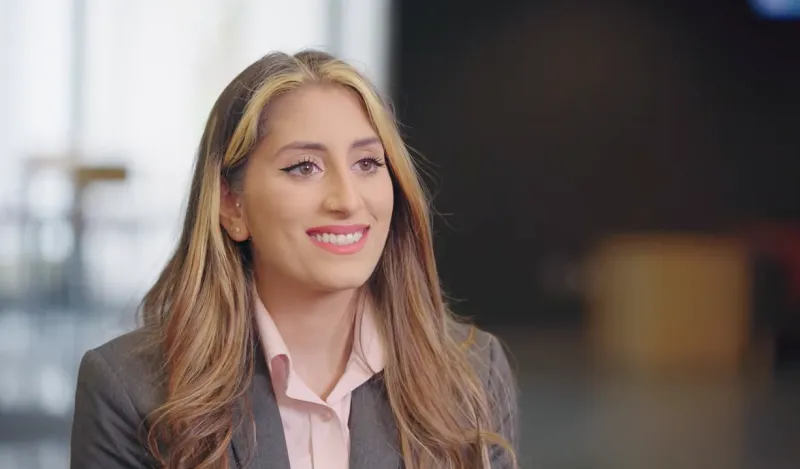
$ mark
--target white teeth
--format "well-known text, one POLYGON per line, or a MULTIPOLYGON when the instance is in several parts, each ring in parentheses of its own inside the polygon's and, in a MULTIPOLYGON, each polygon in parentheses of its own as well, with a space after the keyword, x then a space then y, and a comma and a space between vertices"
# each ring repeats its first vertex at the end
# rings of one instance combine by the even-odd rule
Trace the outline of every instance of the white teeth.
POLYGON ((317 234, 314 235, 315 239, 321 242, 328 243, 341 246, 353 244, 357 242, 361 239, 363 235, 363 231, 358 231, 358 232, 346 234, 331 234, 327 233, 317 234))

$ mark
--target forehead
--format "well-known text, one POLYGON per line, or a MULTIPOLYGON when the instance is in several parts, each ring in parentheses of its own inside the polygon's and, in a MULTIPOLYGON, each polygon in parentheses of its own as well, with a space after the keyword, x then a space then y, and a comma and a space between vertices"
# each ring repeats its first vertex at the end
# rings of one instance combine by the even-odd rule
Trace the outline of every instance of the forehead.
POLYGON ((358 93, 342 86, 332 85, 308 85, 292 91, 276 99, 267 110, 265 122, 268 140, 310 139, 319 141, 370 137, 376 135, 364 105, 358 93))

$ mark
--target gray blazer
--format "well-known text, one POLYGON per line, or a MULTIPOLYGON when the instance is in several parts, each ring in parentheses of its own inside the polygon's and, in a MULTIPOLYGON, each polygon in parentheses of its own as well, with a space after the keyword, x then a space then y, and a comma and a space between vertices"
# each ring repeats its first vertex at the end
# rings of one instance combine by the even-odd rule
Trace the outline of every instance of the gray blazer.
MULTIPOLYGON (((161 362, 157 353, 133 353, 141 348, 144 336, 140 329, 119 337, 85 354, 79 369, 71 443, 71 469, 133 469, 156 467, 156 463, 148 453, 142 435, 146 425, 145 417, 163 401, 163 389, 156 377, 161 362)), ((379 373, 353 392, 349 423, 351 440, 349 469, 398 469, 403 467, 396 426, 379 373)), ((259 354, 249 393, 256 430, 256 450, 248 469, 290 469, 281 419, 263 354, 259 354)), ((498 340, 487 332, 477 331, 471 348, 476 369, 499 404, 494 409, 503 434, 516 447, 517 411, 515 386, 507 359, 498 340)), ((245 468, 249 437, 237 429, 229 451, 230 469, 245 468)), ((491 454, 492 469, 511 469, 511 464, 504 452, 498 449, 491 454)))

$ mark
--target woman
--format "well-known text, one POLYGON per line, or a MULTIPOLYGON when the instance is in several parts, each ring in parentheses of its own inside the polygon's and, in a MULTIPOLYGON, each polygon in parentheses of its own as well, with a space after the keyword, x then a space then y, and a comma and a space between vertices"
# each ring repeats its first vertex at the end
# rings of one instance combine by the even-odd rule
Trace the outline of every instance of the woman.
POLYGON ((456 322, 444 303, 434 260, 427 199, 390 111, 364 77, 348 65, 322 52, 306 51, 292 56, 280 53, 265 56, 242 72, 222 93, 211 112, 199 149, 183 231, 177 250, 142 303, 143 327, 86 353, 80 366, 71 447, 71 467, 112 469, 153 467, 182 468, 373 469, 516 468, 514 451, 516 419, 514 384, 504 352, 495 337, 456 322))

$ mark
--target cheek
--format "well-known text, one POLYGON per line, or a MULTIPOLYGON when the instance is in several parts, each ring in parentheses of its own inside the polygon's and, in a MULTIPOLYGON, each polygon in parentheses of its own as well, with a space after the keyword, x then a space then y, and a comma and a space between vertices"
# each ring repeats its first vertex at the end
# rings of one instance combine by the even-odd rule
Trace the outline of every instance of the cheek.
POLYGON ((250 197, 246 200, 248 223, 254 233, 259 234, 273 235, 288 228, 291 228, 302 222, 309 212, 313 211, 314 201, 312 195, 305 191, 292 190, 280 184, 265 185, 261 188, 251 192, 250 197))
POLYGON ((384 218, 385 217, 391 217, 394 206, 394 188, 391 177, 386 173, 375 179, 374 185, 370 188, 370 203, 372 210, 376 217, 384 218))
POLYGON ((387 174, 385 181, 381 181, 379 188, 375 192, 375 197, 373 203, 375 209, 376 215, 384 219, 388 222, 392 215, 394 204, 394 191, 392 182, 389 176, 387 174))

